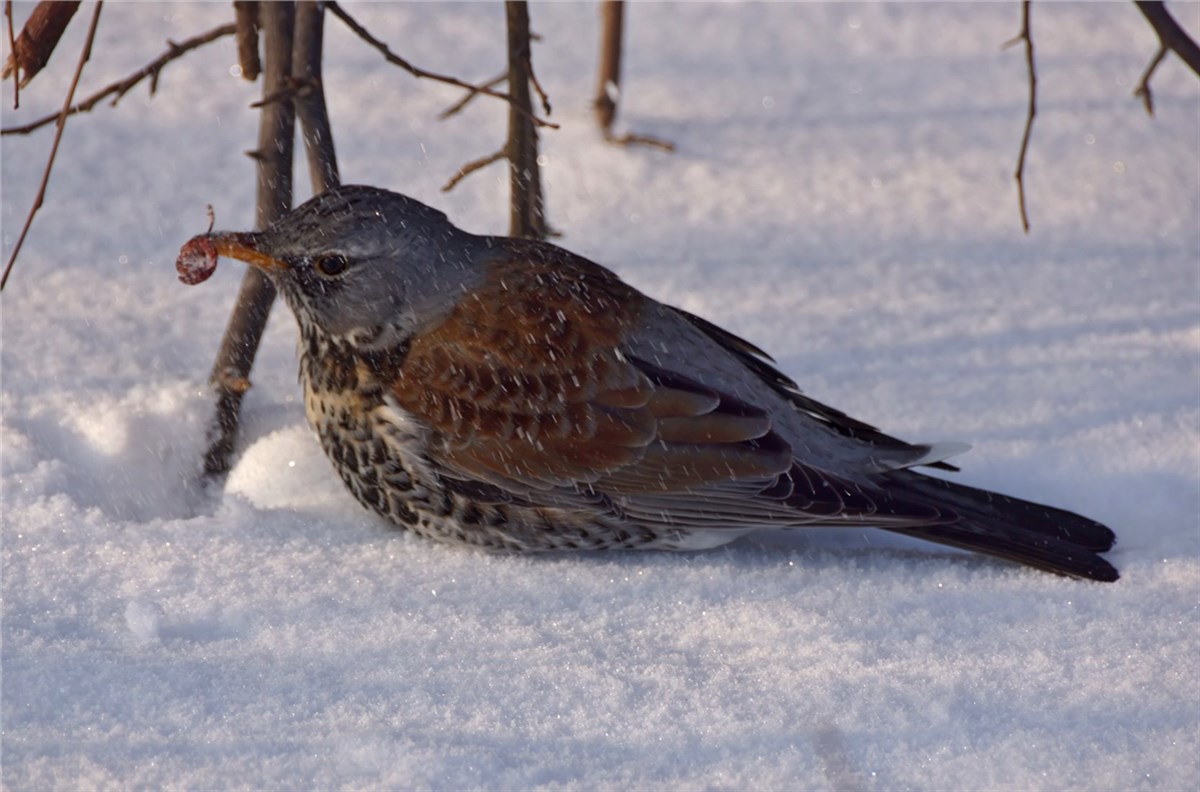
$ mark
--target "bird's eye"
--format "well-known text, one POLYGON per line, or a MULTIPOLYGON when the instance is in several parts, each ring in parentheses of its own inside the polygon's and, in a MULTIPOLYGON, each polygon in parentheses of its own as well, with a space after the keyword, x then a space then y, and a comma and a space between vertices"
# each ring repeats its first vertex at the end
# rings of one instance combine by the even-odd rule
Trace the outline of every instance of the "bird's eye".
POLYGON ((350 263, 346 256, 339 254, 329 254, 319 257, 314 263, 314 268, 321 275, 325 277, 334 277, 343 273, 350 267, 350 263))

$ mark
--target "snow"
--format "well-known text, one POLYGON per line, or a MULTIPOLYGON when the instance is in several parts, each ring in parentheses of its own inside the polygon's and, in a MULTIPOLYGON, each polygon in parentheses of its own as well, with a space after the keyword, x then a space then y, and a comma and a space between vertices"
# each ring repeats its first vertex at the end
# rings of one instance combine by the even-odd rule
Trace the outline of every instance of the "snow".
MULTIPOLYGON (((1115 527, 1118 584, 1084 584, 865 529, 761 534, 709 553, 510 557, 438 546, 393 531, 356 505, 333 475, 305 424, 295 377, 294 321, 276 310, 254 372, 236 464, 222 493, 196 482, 211 403, 205 382, 242 270, 228 261, 203 286, 181 286, 173 266, 181 244, 206 227, 209 202, 222 229, 251 225, 256 86, 232 76, 234 45, 227 39, 166 68, 154 99, 142 88, 69 123, 48 195, 3 298, 2 758, 4 788, 481 788, 1186 789, 1200 785, 1200 100, 1196 78, 1173 56, 1154 75, 1155 119, 1130 95, 1157 42, 1132 4, 1034 4, 1040 95, 1027 172, 1032 234, 1021 234, 1012 176, 1027 101, 1023 54, 999 48, 1019 27, 1019 5, 634 4, 628 9, 625 76, 617 128, 672 139, 679 151, 607 147, 590 118, 598 19, 594 4, 534 4, 535 64, 563 129, 542 133, 549 218, 565 246, 607 265, 647 293, 701 314, 766 348, 811 395, 912 440, 969 441, 959 480, 1075 509, 1115 527)), ((459 167, 502 143, 505 107, 483 99, 444 123, 435 117, 461 94, 391 68, 329 20, 326 82, 343 178, 408 192, 474 232, 505 231, 505 170, 492 165, 445 196, 438 189, 459 167)), ((483 82, 503 67, 502 12, 493 4, 350 4, 348 10, 415 64, 483 82)), ((227 3, 106 6, 82 94, 142 66, 163 45, 229 20, 227 3)), ((52 131, 3 139, 3 249, 6 258, 35 193, 52 131)), ((58 109, 86 28, 86 5, 48 68, 12 108, 11 81, 3 86, 5 126, 58 109)), ((1172 3, 1171 12, 1198 34, 1200 5, 1172 3)))

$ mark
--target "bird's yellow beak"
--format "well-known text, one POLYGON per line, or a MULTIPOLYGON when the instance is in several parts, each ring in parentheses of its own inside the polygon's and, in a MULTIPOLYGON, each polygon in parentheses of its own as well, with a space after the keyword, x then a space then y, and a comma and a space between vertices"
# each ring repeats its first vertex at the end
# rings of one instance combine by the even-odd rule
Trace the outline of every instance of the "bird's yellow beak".
POLYGON ((255 232, 220 232, 218 233, 205 235, 214 245, 219 255, 240 260, 267 271, 284 271, 290 267, 287 263, 264 252, 260 249, 262 234, 255 232))

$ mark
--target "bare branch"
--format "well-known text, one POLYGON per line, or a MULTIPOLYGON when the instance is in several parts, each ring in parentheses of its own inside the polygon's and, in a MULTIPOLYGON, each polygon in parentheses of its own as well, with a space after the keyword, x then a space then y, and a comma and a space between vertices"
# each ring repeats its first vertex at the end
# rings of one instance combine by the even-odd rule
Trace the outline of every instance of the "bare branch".
POLYGON ((1153 96, 1149 81, 1154 72, 1169 51, 1166 47, 1160 44, 1158 51, 1145 70, 1133 95, 1142 99, 1144 107, 1149 116, 1154 117, 1153 96))
MULTIPOLYGON (((248 267, 210 375, 210 383, 218 397, 208 436, 209 444, 203 461, 206 475, 216 476, 228 470, 239 426, 240 405, 250 384, 249 377, 275 295, 275 290, 269 279, 256 268, 248 267)), ((256 165, 257 187, 256 226, 262 229, 289 211, 292 200, 294 109, 290 102, 277 102, 261 109, 256 165)), ((294 9, 292 2, 264 3, 259 11, 264 43, 264 94, 277 92, 290 78, 293 46, 294 9)))
POLYGON ((1006 47, 1019 42, 1024 42, 1025 53, 1029 85, 1029 94, 1027 116, 1016 168, 1014 176, 1017 184, 1020 213, 1024 231, 1028 235, 1030 228, 1027 210, 1024 180, 1024 168, 1033 124, 1037 111, 1036 104, 1037 80, 1030 18, 1031 0, 1022 0, 1022 25, 1018 36, 1006 43, 1006 47))
POLYGON ((607 138, 611 135, 611 129, 616 117, 621 75, 623 20, 624 5, 622 0, 603 0, 600 5, 601 30, 600 60, 597 72, 597 86, 593 105, 598 123, 607 138))
MULTIPOLYGON (((481 85, 472 85, 456 78, 428 71, 415 66, 403 58, 393 53, 387 45, 372 35, 333 0, 329 0, 326 6, 329 11, 340 18, 353 32, 383 55, 387 61, 404 69, 417 78, 429 79, 501 99, 513 105, 514 101, 512 96, 481 85)), ((537 117, 529 110, 522 108, 519 112, 528 113, 530 120, 537 126, 558 129, 558 125, 537 117)))
POLYGON ((460 167, 457 173, 441 188, 442 192, 449 192, 461 181, 470 174, 506 157, 506 153, 503 149, 489 155, 469 162, 460 167))
MULTIPOLYGON (((15 52, 15 40, 13 10, 13 5, 12 0, 5 0, 5 15, 7 19, 7 30, 10 49, 10 53, 15 52)), ((19 99, 21 83, 20 76, 15 68, 12 73, 14 84, 14 110, 19 109, 19 99)))
MULTIPOLYGON (((113 83, 67 110, 68 115, 89 111, 100 102, 109 96, 113 96, 112 106, 116 105, 121 98, 145 78, 151 78, 151 96, 155 90, 159 73, 166 65, 192 50, 228 35, 232 35, 237 30, 234 22, 211 29, 202 34, 179 43, 168 41, 168 50, 143 68, 123 79, 113 83)), ((25 125, 5 128, 0 130, 0 134, 27 134, 56 121, 60 114, 56 113, 38 119, 25 125)))
MULTIPOLYGON (((466 93, 462 99, 441 113, 438 117, 439 120, 444 120, 460 112, 475 98, 481 93, 477 90, 471 90, 466 93)), ((482 86, 490 89, 506 81, 508 76, 507 71, 502 74, 494 78, 483 84, 482 86)))
POLYGON ((601 4, 601 43, 595 96, 593 103, 596 120, 606 141, 618 146, 649 146, 671 153, 676 149, 673 143, 652 136, 632 133, 616 135, 612 130, 617 114, 621 80, 622 48, 624 9, 624 0, 604 0, 601 4))
POLYGON ((43 0, 35 7, 16 41, 10 41, 12 48, 0 74, 0 78, 6 77, 11 73, 20 75, 19 87, 26 87, 47 63, 80 3, 76 0, 69 2, 51 2, 43 0))
POLYGON ((0 292, 4 288, 25 239, 31 227, 34 217, 44 202, 46 190, 74 95, 85 64, 89 60, 104 0, 97 0, 85 42, 62 108, 58 116, 57 130, 34 204, 31 208, 11 255, 0 278, 0 292))
POLYGON ((258 2, 254 0, 234 0, 234 5, 237 30, 236 37, 241 77, 253 83, 261 72, 261 62, 258 49, 259 30, 258 11, 258 2))
POLYGON ((1200 47, 1174 19, 1167 10, 1163 2, 1150 2, 1135 0, 1135 4, 1156 32, 1162 46, 1176 53, 1196 74, 1200 77, 1200 47))
POLYGON ((320 194, 340 184, 340 179, 329 116, 323 90, 322 73, 324 6, 314 0, 301 0, 297 4, 294 30, 292 74, 294 80, 308 84, 311 90, 297 95, 294 102, 296 118, 300 125, 313 194, 320 194))
POLYGON ((508 122, 509 134, 505 149, 509 161, 511 197, 510 206, 510 236, 544 240, 546 226, 538 157, 537 129, 532 122, 531 70, 531 47, 528 5, 525 0, 505 0, 509 77, 509 90, 512 97, 508 122))

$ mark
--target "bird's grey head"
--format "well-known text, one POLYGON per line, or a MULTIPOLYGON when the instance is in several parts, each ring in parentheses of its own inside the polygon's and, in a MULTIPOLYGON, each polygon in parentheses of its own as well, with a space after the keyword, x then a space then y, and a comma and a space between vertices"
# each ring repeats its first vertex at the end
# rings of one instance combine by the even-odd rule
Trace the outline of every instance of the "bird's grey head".
POLYGON ((345 185, 316 196, 259 233, 212 234, 220 253, 252 263, 270 276, 305 329, 313 328, 327 335, 367 344, 387 344, 437 323, 448 314, 459 297, 483 276, 475 264, 482 240, 453 226, 443 213, 406 196, 369 186, 345 185))

